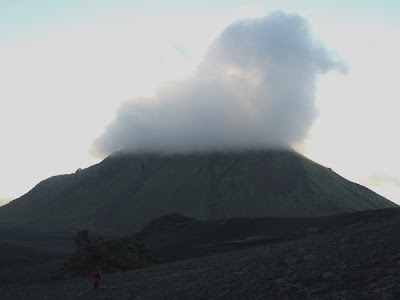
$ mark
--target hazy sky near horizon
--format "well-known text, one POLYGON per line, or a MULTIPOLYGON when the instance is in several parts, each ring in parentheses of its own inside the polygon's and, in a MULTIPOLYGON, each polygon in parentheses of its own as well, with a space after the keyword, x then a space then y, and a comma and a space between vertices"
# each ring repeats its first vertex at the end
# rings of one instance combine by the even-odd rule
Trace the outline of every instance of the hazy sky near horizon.
POLYGON ((161 147, 171 140, 177 145, 182 137, 192 145, 198 140, 197 149, 211 140, 203 138, 206 131, 216 135, 210 128, 219 128, 227 143, 235 139, 233 132, 241 132, 241 136, 251 137, 250 141, 236 140, 235 144, 259 142, 261 134, 251 136, 251 132, 277 127, 266 136, 288 136, 285 141, 310 158, 334 170, 342 176, 366 186, 400 204, 400 146, 396 133, 400 127, 398 73, 400 66, 400 3, 396 1, 227 1, 182 1, 70 0, 66 1, 32 0, 10 1, 0 1, 0 203, 19 197, 45 178, 89 166, 102 160, 98 153, 106 153, 122 147, 161 147), (183 124, 194 124, 186 131, 177 131, 183 124), (173 138, 156 145, 165 136, 173 138), (185 115, 198 117, 185 121, 185 115), (292 60, 294 68, 288 67, 287 61, 292 60), (268 115, 280 116, 277 122, 268 115), (211 99, 204 102, 196 97, 211 99), (270 46, 275 40, 277 47, 270 46))

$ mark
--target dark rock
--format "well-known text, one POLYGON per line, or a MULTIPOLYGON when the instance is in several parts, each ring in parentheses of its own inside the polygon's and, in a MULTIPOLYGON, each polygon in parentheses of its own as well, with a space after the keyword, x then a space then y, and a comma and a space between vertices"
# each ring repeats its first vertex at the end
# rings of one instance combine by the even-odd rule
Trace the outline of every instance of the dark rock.
POLYGON ((334 274, 331 272, 324 272, 322 276, 323 279, 329 279, 333 278, 334 274))
POLYGON ((398 253, 392 256, 392 261, 399 262, 400 260, 400 254, 398 253))
POLYGON ((293 258, 289 257, 290 258, 286 258, 284 261, 284 264, 287 265, 292 265, 297 263, 298 261, 298 259, 297 258, 293 258))
POLYGON ((78 232, 75 238, 75 242, 77 246, 77 249, 84 249, 88 247, 90 243, 89 237, 89 233, 87 229, 85 229, 83 230, 78 232))
POLYGON ((83 230, 78 232, 75 238, 77 248, 76 252, 65 261, 61 269, 53 274, 50 278, 59 279, 64 279, 79 276, 90 276, 92 270, 95 266, 99 266, 105 274, 138 269, 154 264, 154 259, 146 249, 143 243, 139 238, 132 236, 116 240, 108 241, 101 237, 94 239, 89 239, 89 234, 87 230, 83 230))
POLYGON ((304 256, 303 260, 306 261, 315 261, 316 260, 316 256, 312 255, 308 255, 304 256))
POLYGON ((321 232, 321 228, 319 227, 311 227, 307 228, 308 233, 315 234, 319 233, 321 232))
POLYGON ((196 221, 196 219, 186 217, 178 213, 172 213, 152 220, 147 223, 135 236, 140 238, 143 237, 150 236, 154 234, 159 234, 167 232, 170 230, 182 227, 185 224, 196 221))
POLYGON ((389 274, 392 275, 396 274, 396 269, 393 268, 389 268, 388 271, 389 274))

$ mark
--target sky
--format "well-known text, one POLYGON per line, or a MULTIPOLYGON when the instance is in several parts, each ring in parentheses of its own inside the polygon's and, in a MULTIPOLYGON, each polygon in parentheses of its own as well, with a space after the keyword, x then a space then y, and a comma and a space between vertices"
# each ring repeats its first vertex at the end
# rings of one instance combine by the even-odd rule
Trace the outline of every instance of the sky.
POLYGON ((0 0, 0 204, 17 198, 48 177, 72 172, 99 162, 108 154, 121 149, 138 151, 180 152, 289 146, 348 179, 361 184, 400 204, 400 144, 397 140, 398 117, 400 94, 397 81, 400 64, 400 3, 396 1, 250 1, 198 1, 58 0, 0 0))

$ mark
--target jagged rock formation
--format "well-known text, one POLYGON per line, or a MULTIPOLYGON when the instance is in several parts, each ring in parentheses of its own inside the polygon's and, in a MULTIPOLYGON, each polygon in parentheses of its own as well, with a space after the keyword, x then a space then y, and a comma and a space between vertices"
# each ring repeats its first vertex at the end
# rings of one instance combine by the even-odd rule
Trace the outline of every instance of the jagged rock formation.
POLYGON ((106 240, 101 237, 94 239, 90 239, 88 230, 82 230, 77 233, 75 240, 77 247, 76 253, 67 259, 60 270, 52 274, 51 278, 62 279, 79 276, 89 276, 91 271, 95 266, 99 266, 106 273, 113 273, 123 271, 139 269, 154 264, 154 259, 147 251, 144 246, 143 242, 133 236, 115 240, 106 240))
POLYGON ((86 229, 78 232, 75 238, 75 242, 77 247, 75 254, 66 259, 61 269, 50 276, 50 278, 63 279, 72 277, 88 275, 95 266, 99 266, 105 273, 113 273, 121 271, 134 270, 149 266, 154 264, 158 261, 146 248, 142 240, 149 237, 166 233, 172 230, 176 230, 189 223, 197 221, 175 213, 152 220, 137 233, 120 239, 110 240, 106 240, 101 237, 94 239, 89 239, 89 231, 86 229))

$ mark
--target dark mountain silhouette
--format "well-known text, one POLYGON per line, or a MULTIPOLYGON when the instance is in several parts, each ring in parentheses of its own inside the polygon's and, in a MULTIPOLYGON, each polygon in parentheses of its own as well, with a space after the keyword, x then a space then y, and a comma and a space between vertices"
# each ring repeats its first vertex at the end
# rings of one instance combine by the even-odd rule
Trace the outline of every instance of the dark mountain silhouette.
POLYGON ((83 170, 79 170, 74 174, 55 176, 43 181, 25 195, 0 208, 0 219, 2 223, 59 228, 78 228, 118 230, 133 233, 151 219, 174 212, 198 219, 223 219, 237 217, 314 217, 385 208, 396 207, 395 204, 364 187, 346 180, 334 172, 292 151, 251 151, 236 153, 216 153, 181 155, 129 154, 119 153, 106 158, 103 162, 83 170))

